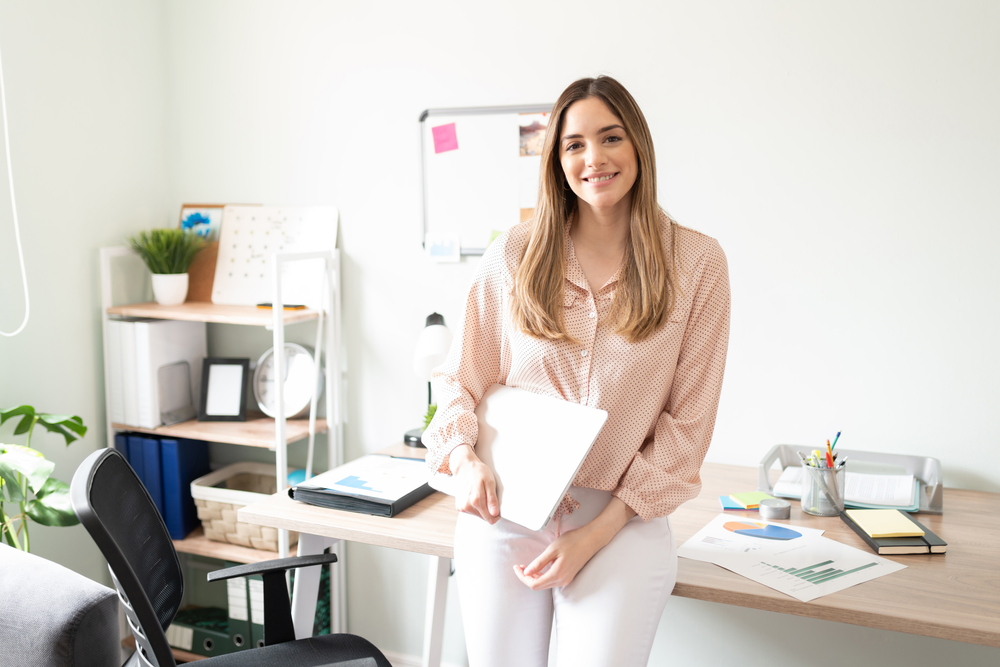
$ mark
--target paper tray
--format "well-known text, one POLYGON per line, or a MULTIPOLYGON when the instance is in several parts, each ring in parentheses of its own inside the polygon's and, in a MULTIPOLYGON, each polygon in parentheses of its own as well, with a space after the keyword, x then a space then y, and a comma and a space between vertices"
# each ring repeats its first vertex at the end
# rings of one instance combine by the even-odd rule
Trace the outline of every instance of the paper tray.
MULTIPOLYGON (((837 448, 837 452, 841 457, 849 456, 852 470, 868 473, 899 474, 912 474, 919 482, 919 513, 943 514, 943 478, 939 460, 929 457, 871 452, 837 448)), ((782 470, 790 466, 801 466, 801 461, 796 452, 800 451, 807 456, 816 448, 802 445, 779 444, 772 447, 759 464, 757 490, 769 493, 774 491, 768 473, 775 461, 779 462, 782 470)))

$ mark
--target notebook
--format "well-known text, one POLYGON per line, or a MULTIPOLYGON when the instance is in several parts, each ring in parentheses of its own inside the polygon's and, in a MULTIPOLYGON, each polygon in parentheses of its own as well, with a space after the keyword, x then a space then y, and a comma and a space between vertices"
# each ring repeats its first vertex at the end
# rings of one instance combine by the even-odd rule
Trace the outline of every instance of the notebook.
MULTIPOLYGON (((475 453, 493 472, 496 478, 501 517, 533 530, 540 530, 546 526, 569 488, 609 416, 606 411, 503 385, 494 385, 485 392, 476 409, 479 427, 475 453)), ((457 481, 450 475, 435 473, 429 482, 433 488, 453 496, 459 491, 457 481)))

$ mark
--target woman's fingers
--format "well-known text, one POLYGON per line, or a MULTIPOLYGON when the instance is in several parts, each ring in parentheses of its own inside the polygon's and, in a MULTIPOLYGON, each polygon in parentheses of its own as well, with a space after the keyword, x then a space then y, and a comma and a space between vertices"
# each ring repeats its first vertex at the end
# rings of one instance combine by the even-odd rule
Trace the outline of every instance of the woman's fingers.
POLYGON ((496 492, 496 484, 492 474, 486 466, 477 461, 463 469, 458 473, 468 481, 467 491, 456 495, 456 507, 459 511, 471 514, 479 517, 491 524, 496 523, 499 519, 499 503, 496 492))
POLYGON ((541 575, 528 573, 528 568, 522 565, 515 565, 514 570, 517 577, 524 585, 535 591, 546 589, 558 586, 568 585, 573 579, 565 580, 561 572, 560 564, 556 558, 550 568, 541 575))
POLYGON ((492 479, 474 480, 463 501, 460 497, 456 497, 456 508, 460 511, 477 516, 492 524, 499 520, 499 504, 496 498, 495 485, 492 479))
POLYGON ((550 545, 524 569, 525 576, 538 576, 548 564, 556 560, 557 556, 550 545))
POLYGON ((497 497, 495 480, 491 477, 485 480, 484 479, 487 497, 487 509, 490 515, 499 519, 499 501, 497 497))

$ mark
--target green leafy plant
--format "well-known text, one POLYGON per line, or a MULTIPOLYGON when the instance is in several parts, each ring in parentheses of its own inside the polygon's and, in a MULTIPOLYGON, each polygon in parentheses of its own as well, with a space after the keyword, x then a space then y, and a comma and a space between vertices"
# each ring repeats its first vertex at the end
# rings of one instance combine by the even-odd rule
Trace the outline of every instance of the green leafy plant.
POLYGON ((437 408, 437 404, 429 404, 427 411, 424 417, 424 422, 423 427, 424 431, 428 427, 436 413, 437 408))
POLYGON ((55 464, 45 459, 43 454, 31 448, 31 439, 35 426, 39 424, 48 431, 63 436, 67 446, 87 433, 87 428, 80 417, 39 413, 31 406, 23 405, 15 408, 0 410, 0 425, 11 419, 20 418, 13 435, 27 434, 26 445, 0 444, 0 538, 13 547, 26 551, 30 550, 28 519, 47 526, 68 526, 80 523, 70 505, 68 484, 50 477, 55 464), (17 514, 8 514, 6 503, 17 504, 17 514))
POLYGON ((205 240, 196 234, 177 228, 157 229, 140 232, 127 240, 129 247, 140 256, 146 265, 153 274, 182 274, 188 272, 195 256, 206 244, 205 240))

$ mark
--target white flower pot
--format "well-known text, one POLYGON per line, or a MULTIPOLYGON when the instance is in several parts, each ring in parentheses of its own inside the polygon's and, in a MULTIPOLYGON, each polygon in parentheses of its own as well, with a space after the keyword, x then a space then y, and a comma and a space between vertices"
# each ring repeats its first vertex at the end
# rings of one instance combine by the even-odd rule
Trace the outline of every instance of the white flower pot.
POLYGON ((152 284, 155 300, 161 305, 167 306, 178 305, 185 301, 188 289, 189 282, 188 273, 181 274, 152 274, 152 284))

